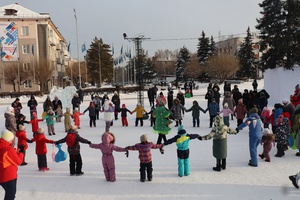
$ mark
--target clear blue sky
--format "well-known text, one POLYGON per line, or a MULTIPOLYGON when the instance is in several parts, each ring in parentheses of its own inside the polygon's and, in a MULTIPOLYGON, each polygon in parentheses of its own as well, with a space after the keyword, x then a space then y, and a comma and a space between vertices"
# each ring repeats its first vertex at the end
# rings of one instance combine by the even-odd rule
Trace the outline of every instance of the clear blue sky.
POLYGON ((255 31, 256 19, 262 16, 260 14, 261 8, 257 5, 263 0, 156 0, 50 0, 1 0, 0 6, 17 3, 29 9, 38 13, 49 13, 51 18, 67 41, 71 41, 71 56, 77 58, 76 27, 73 8, 75 8, 77 14, 79 34, 79 42, 80 46, 85 42, 88 48, 94 37, 102 38, 105 43, 114 45, 115 57, 119 54, 122 45, 126 48, 134 48, 133 42, 129 42, 123 39, 123 32, 127 33, 128 37, 134 37, 138 35, 142 35, 152 39, 143 41, 142 46, 145 50, 148 50, 150 56, 153 56, 155 51, 159 49, 163 49, 175 50, 185 46, 192 52, 196 52, 198 40, 193 38, 199 38, 203 29, 207 36, 214 36, 217 42, 219 33, 222 35, 228 35, 245 33, 249 25, 251 31, 255 31))

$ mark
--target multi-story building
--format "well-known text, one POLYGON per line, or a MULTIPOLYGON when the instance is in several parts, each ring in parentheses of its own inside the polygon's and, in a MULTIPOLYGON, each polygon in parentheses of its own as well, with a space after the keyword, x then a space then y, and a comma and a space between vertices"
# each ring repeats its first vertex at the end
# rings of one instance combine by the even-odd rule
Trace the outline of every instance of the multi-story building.
POLYGON ((20 85, 15 88, 20 91, 33 91, 44 90, 43 92, 49 91, 54 86, 61 87, 65 85, 65 67, 67 66, 67 62, 65 62, 65 56, 68 55, 67 46, 67 42, 52 21, 48 13, 37 13, 26 8, 16 3, 6 6, 0 7, 0 50, 1 55, 0 64, 0 82, 0 92, 10 91, 14 91, 14 85, 20 85), (8 76, 7 71, 12 72, 11 68, 15 68, 15 78, 12 76, 8 76), (40 81, 43 76, 46 81, 42 86, 40 81))

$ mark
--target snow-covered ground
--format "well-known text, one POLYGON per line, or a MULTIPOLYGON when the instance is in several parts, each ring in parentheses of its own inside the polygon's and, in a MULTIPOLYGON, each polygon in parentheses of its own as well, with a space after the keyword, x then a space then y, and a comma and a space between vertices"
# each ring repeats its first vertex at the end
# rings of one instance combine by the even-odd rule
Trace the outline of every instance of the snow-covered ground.
MULTIPOLYGON (((116 167, 117 180, 113 183, 105 181, 101 160, 101 152, 90 148, 85 144, 81 144, 81 151, 84 175, 79 177, 69 175, 68 157, 64 162, 56 163, 51 160, 52 144, 47 144, 48 150, 47 158, 50 171, 46 172, 39 172, 37 166, 37 158, 35 152, 35 143, 29 145, 26 156, 27 166, 19 167, 17 199, 23 200, 42 199, 62 199, 66 200, 71 199, 103 199, 107 200, 122 199, 142 199, 161 200, 190 199, 233 200, 248 199, 269 200, 300 199, 300 191, 293 187, 287 176, 294 174, 300 170, 299 157, 295 156, 296 151, 289 149, 283 158, 274 157, 276 150, 274 146, 271 152, 271 163, 259 159, 259 167, 248 167, 249 154, 248 145, 248 129, 243 129, 237 135, 228 135, 228 146, 227 169, 217 173, 211 169, 215 166, 215 159, 212 155, 212 140, 206 141, 192 140, 190 144, 190 160, 191 172, 190 176, 180 178, 177 174, 177 157, 175 144, 166 146, 164 156, 157 150, 152 150, 153 162, 153 178, 152 182, 147 181, 142 184, 139 180, 139 165, 138 152, 131 150, 128 158, 122 153, 114 152, 116 167)), ((116 136, 116 145, 123 147, 139 143, 139 137, 143 134, 148 134, 149 140, 155 143, 158 136, 152 132, 149 121, 144 121, 144 127, 134 127, 135 115, 128 115, 129 127, 122 127, 120 120, 115 121, 111 130, 116 136)), ((103 114, 97 122, 97 128, 90 128, 88 113, 81 117, 81 127, 79 134, 95 143, 101 143, 101 135, 104 131, 103 114)), ((188 133, 196 133, 203 135, 209 133, 209 115, 201 113, 201 121, 200 128, 193 128, 191 113, 186 113, 184 117, 183 123, 188 133)), ((197 100, 202 108, 206 108, 206 101, 204 97, 206 90, 207 84, 200 84, 199 90, 194 91, 195 96, 186 100, 186 108, 190 108, 193 100, 197 100)), ((120 94, 121 103, 125 103, 130 110, 134 109, 137 102, 134 98, 136 94, 120 94)), ((50 139, 57 140, 65 136, 63 122, 55 124, 56 136, 45 136, 50 139)), ((29 119, 29 111, 27 105, 28 98, 20 98, 23 105, 23 112, 29 119)), ((0 113, 4 113, 6 107, 5 103, 10 104, 14 99, 1 99, 0 113)), ((244 88, 252 89, 251 82, 238 84, 241 92, 244 88)), ((168 139, 177 133, 174 123, 170 125, 172 131, 167 137, 168 139)), ((39 99, 38 115, 41 117, 43 97, 39 99)), ((88 105, 90 96, 86 96, 81 109, 85 109, 88 105)), ((32 137, 31 126, 26 124, 28 138, 32 137)), ((236 128, 236 119, 230 122, 230 128, 236 128)), ((145 99, 145 110, 150 110, 147 99, 145 99)), ((42 122, 39 126, 46 130, 46 123, 42 122)), ((0 188, 0 198, 4 197, 4 190, 0 188)), ((259 81, 259 89, 263 88, 263 81, 259 81)), ((260 145, 257 152, 262 153, 262 146, 260 145)), ((63 144, 63 150, 66 151, 66 144, 63 144)), ((3 122, 0 129, 4 128, 3 122)))

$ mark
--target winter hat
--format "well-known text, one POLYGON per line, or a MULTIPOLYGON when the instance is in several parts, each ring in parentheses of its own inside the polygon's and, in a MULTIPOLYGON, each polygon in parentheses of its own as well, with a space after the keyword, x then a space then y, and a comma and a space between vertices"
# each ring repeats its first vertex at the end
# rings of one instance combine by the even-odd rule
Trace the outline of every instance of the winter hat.
POLYGON ((20 132, 21 131, 25 131, 26 129, 26 127, 20 124, 19 127, 20 132))
POLYGON ((19 101, 20 99, 17 97, 15 101, 19 101))
POLYGON ((224 108, 228 108, 228 103, 226 103, 222 106, 224 106, 224 108))
POLYGON ((271 130, 269 128, 265 128, 262 133, 263 134, 272 134, 271 130))
POLYGON ((182 125, 181 124, 178 128, 178 135, 181 135, 186 134, 186 131, 184 126, 182 125))
POLYGON ((140 141, 143 142, 147 142, 148 140, 148 135, 146 134, 144 134, 140 136, 140 141))
POLYGON ((122 108, 126 108, 126 105, 124 104, 122 104, 122 108))
POLYGON ((36 118, 37 116, 36 112, 33 112, 32 114, 33 118, 36 118))
POLYGON ((160 94, 160 96, 163 95, 163 92, 160 92, 159 96, 160 94))
POLYGON ((70 129, 75 130, 75 132, 78 128, 78 127, 74 125, 70 125, 70 129))
POLYGON ((14 135, 11 131, 5 130, 4 129, 1 133, 1 138, 8 142, 10 142, 14 139, 14 135))
POLYGON ((249 110, 249 115, 253 114, 254 113, 258 113, 258 109, 255 107, 253 107, 253 108, 249 110))
POLYGON ((295 87, 295 90, 299 89, 300 87, 298 83, 295 87))
POLYGON ((6 111, 6 112, 10 113, 8 112, 13 112, 14 110, 15 109, 11 106, 7 106, 6 111))
POLYGON ((282 102, 284 104, 288 104, 289 102, 289 100, 287 99, 283 99, 282 102))
POLYGON ((40 134, 44 134, 44 129, 43 128, 39 128, 37 132, 40 134))

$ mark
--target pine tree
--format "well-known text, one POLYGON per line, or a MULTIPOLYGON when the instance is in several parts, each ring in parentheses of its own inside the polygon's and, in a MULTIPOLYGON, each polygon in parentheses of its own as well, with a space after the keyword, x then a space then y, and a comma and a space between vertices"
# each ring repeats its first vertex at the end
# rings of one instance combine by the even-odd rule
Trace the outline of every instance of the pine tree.
POLYGON ((209 57, 214 56, 216 53, 217 47, 216 49, 216 44, 212 35, 210 41, 210 46, 209 57))
POLYGON ((141 64, 141 75, 143 81, 144 79, 143 83, 144 82, 147 80, 151 80, 155 78, 157 74, 155 68, 155 66, 150 58, 149 57, 148 59, 146 54, 144 54, 140 56, 141 62, 140 60, 141 64))
POLYGON ((198 38, 199 43, 198 41, 197 57, 199 64, 205 64, 208 58, 209 58, 210 52, 209 38, 204 36, 206 35, 205 34, 203 30, 202 33, 202 34, 200 38, 198 38))
POLYGON ((176 67, 175 74, 176 78, 176 82, 183 81, 185 79, 184 74, 184 70, 186 65, 190 59, 190 57, 188 49, 184 46, 181 48, 177 57, 177 60, 175 65, 176 67))
POLYGON ((237 57, 239 58, 241 66, 237 73, 237 76, 240 77, 245 77, 256 78, 256 72, 254 55, 253 50, 253 46, 252 37, 249 26, 247 30, 247 35, 244 39, 244 41, 241 45, 240 49, 238 50, 237 57))
POLYGON ((99 59, 99 55, 100 53, 101 69, 101 80, 107 82, 111 82, 113 73, 113 70, 112 57, 110 53, 110 45, 103 43, 102 38, 98 39, 96 36, 90 45, 90 48, 87 50, 86 59, 88 71, 89 78, 91 79, 92 84, 99 83, 100 75, 99 59))
POLYGON ((260 50, 262 53, 261 61, 260 62, 262 70, 270 68, 274 68, 277 66, 284 66, 287 68, 291 67, 286 65, 286 60, 289 49, 287 42, 291 39, 287 37, 287 26, 286 15, 284 11, 284 2, 280 0, 264 0, 263 2, 258 5, 264 10, 260 13, 264 16, 256 21, 259 23, 256 27, 260 33, 260 50))

